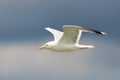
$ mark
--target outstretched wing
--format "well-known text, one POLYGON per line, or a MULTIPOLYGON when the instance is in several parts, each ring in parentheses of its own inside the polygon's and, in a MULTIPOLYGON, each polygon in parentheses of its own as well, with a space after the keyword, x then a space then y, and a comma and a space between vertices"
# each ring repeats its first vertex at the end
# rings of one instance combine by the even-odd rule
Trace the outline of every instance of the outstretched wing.
POLYGON ((54 37, 54 41, 56 41, 56 42, 60 40, 63 35, 63 32, 57 30, 49 27, 45 28, 47 30, 51 33, 52 33, 54 37))
POLYGON ((63 28, 64 33, 62 37, 59 42, 59 43, 68 44, 76 44, 74 43, 78 44, 79 42, 79 40, 81 36, 82 30, 78 29, 80 28, 82 28, 77 26, 71 25, 64 25, 63 28))
POLYGON ((59 41, 59 43, 68 44, 78 44, 82 33, 82 31, 87 32, 99 34, 106 34, 106 33, 94 30, 80 27, 81 26, 69 25, 64 25, 63 27, 64 33, 62 37, 59 41))

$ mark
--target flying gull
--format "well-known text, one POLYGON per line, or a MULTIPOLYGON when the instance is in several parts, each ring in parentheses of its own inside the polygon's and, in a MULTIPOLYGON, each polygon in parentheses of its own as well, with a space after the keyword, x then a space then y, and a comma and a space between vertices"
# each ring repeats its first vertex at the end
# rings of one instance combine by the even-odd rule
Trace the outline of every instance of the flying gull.
POLYGON ((102 35, 106 35, 106 34, 105 32, 101 32, 96 30, 84 28, 79 26, 71 25, 65 25, 64 24, 63 29, 64 32, 59 31, 55 29, 49 27, 45 28, 47 30, 52 33, 54 37, 54 41, 51 41, 46 43, 40 47, 38 49, 40 50, 44 48, 59 52, 64 52, 76 50, 88 49, 89 48, 94 48, 94 46, 92 45, 83 45, 79 44, 79 42, 82 32, 87 32, 94 33, 102 35))

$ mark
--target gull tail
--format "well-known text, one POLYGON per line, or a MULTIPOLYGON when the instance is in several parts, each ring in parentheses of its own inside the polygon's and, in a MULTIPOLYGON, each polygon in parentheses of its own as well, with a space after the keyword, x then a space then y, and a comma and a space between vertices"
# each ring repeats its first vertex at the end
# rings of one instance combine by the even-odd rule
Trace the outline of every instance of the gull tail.
POLYGON ((86 48, 94 48, 94 46, 92 45, 81 45, 81 47, 86 48))
POLYGON ((79 49, 85 49, 94 48, 94 46, 92 45, 77 45, 79 49))

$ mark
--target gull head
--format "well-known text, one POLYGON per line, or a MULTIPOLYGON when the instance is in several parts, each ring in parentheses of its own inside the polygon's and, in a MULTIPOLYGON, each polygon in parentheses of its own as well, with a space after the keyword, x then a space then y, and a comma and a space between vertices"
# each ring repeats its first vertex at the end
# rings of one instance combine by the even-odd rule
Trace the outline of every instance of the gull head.
POLYGON ((41 50, 45 48, 47 49, 51 49, 55 44, 53 41, 49 41, 51 42, 48 42, 38 48, 38 50, 41 50))

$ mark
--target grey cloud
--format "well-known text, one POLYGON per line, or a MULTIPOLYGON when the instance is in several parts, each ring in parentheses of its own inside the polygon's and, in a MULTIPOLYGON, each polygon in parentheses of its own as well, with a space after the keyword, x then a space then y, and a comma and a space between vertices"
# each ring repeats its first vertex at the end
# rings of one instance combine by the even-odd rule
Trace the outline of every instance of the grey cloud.
POLYGON ((21 80, 21 78, 26 79, 24 78, 29 79, 31 78, 31 80, 36 79, 42 79, 47 80, 48 78, 51 79, 65 79, 65 80, 70 78, 72 80, 78 79, 91 80, 95 78, 96 80, 100 79, 107 80, 105 79, 114 80, 114 78, 120 79, 118 75, 120 74, 120 67, 119 69, 120 63, 119 65, 120 58, 119 51, 120 53, 119 46, 120 45, 115 44, 112 42, 108 43, 110 42, 105 41, 106 45, 100 41, 98 42, 100 43, 95 42, 96 44, 96 48, 87 50, 80 51, 76 51, 64 53, 55 52, 47 50, 38 51, 36 50, 39 45, 34 43, 27 43, 23 42, 19 43, 12 43, 5 46, 1 46, 0 51, 0 65, 1 63, 0 70, 0 74, 2 78, 6 77, 7 78, 11 78, 11 79, 16 77, 16 78, 21 80))

